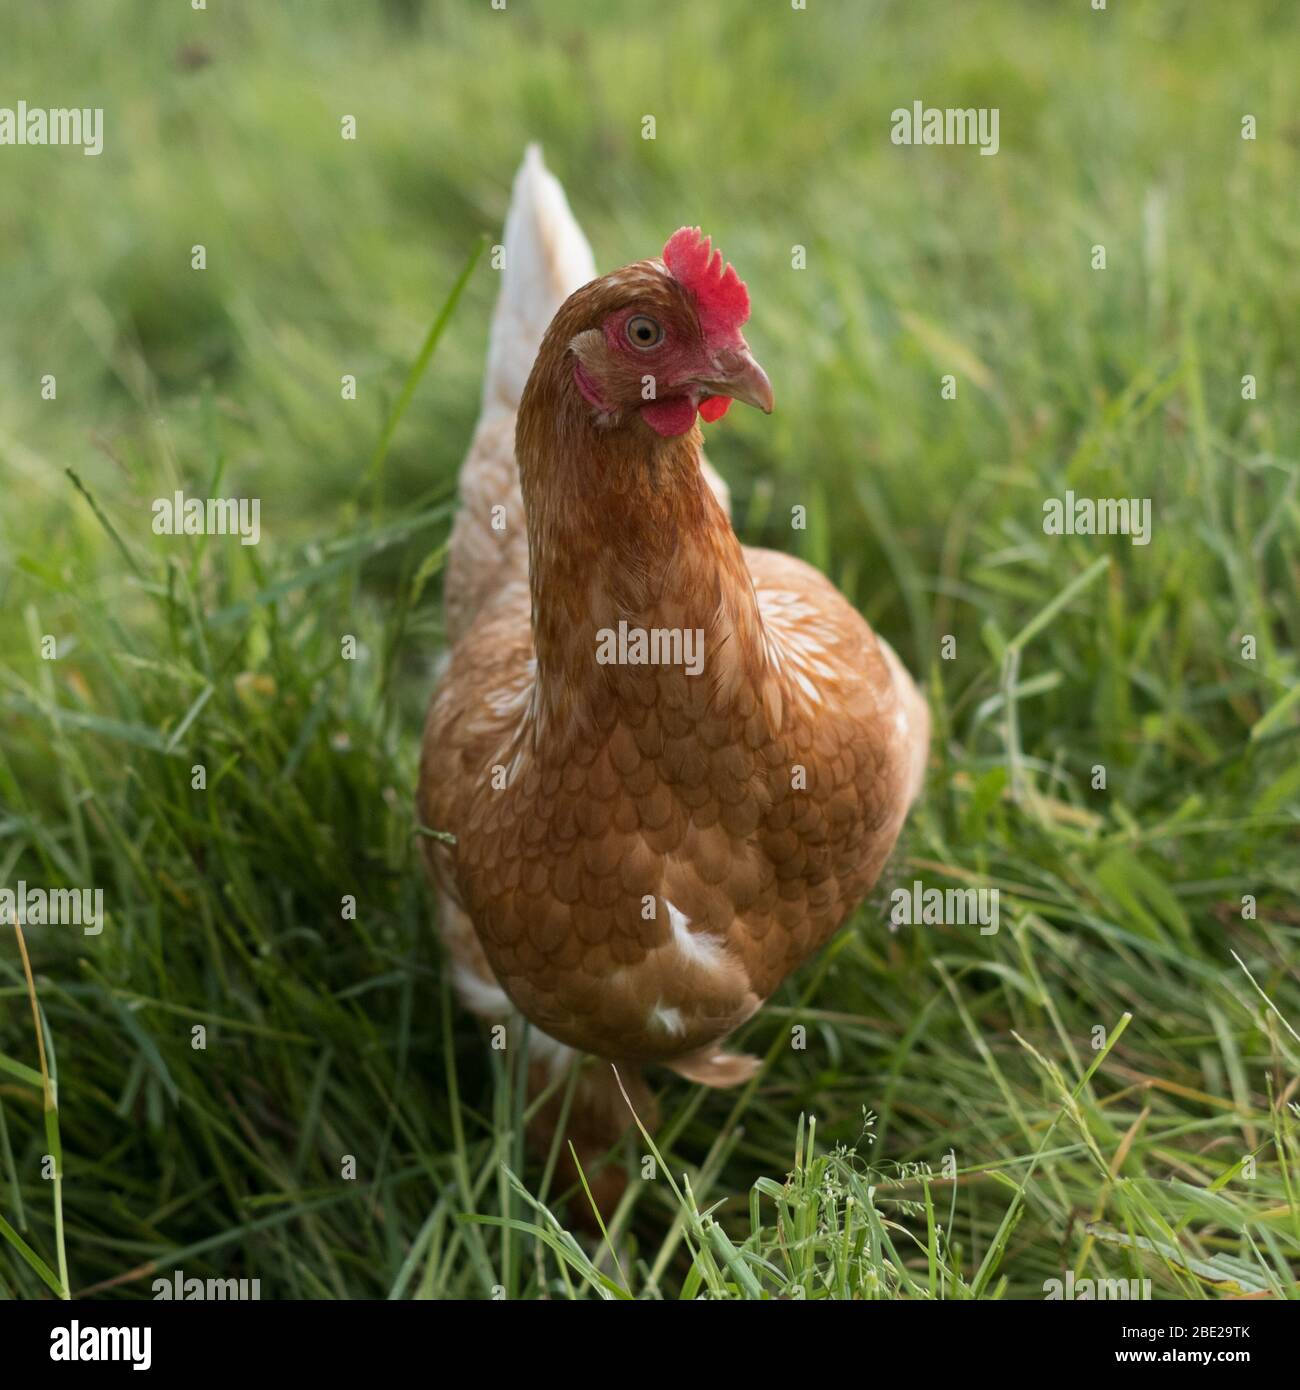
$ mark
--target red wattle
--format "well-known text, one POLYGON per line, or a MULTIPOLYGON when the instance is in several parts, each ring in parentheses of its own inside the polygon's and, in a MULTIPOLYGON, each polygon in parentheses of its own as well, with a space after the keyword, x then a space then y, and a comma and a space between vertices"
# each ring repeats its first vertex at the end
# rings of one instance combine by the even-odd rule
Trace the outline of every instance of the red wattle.
POLYGON ((721 418, 727 411, 731 403, 731 398, 723 396, 714 395, 703 398, 700 402, 698 407, 700 416, 707 422, 711 423, 721 418))
POLYGON ((639 408, 643 419, 655 432, 664 437, 678 436, 689 431, 694 423, 696 410, 687 396, 677 396, 649 402, 639 408))

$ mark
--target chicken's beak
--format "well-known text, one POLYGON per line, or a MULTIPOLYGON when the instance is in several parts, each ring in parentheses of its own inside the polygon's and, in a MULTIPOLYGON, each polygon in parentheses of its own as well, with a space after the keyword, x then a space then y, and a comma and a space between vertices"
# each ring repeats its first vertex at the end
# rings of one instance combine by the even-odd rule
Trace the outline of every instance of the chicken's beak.
POLYGON ((774 406, 774 394, 768 376, 746 347, 724 349, 715 356, 712 370, 706 378, 699 379, 696 383, 706 395, 719 395, 740 401, 770 414, 774 406))

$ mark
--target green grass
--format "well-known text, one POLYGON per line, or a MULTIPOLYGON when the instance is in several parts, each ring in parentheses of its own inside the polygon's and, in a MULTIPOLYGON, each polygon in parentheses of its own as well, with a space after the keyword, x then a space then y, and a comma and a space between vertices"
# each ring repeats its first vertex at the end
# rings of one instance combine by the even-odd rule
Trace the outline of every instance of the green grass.
POLYGON ((451 4, 174 6, 90 1, 10 15, 0 61, 4 100, 106 108, 105 152, 0 148, 0 883, 102 887, 109 920, 101 936, 29 926, 45 1061, 13 929, 0 940, 0 1294, 149 1296, 152 1274, 260 1278, 263 1297, 1031 1297, 1053 1277, 1150 1278, 1155 1298, 1296 1294, 1300 1267, 1297 935, 1300 930, 1300 546, 1295 325, 1300 319, 1296 14, 1289 3, 950 4, 679 5, 451 4), (708 436, 745 539, 803 553, 827 571, 927 683, 936 723, 929 791, 873 900, 747 1027, 740 1043, 767 1060, 753 1084, 724 1095, 656 1074, 664 1124, 614 1156, 634 1178, 602 1241, 575 1234, 583 1201, 523 1154, 519 1059, 492 1052, 451 998, 418 859, 412 801, 420 721, 441 639, 439 580, 458 465, 473 426, 495 276, 481 258, 451 298, 485 231, 495 240, 522 145, 540 138, 605 268, 652 253, 682 221, 711 230, 752 288, 751 343, 777 388, 777 414, 735 411, 708 436), (261 498, 262 544, 154 537, 149 502, 176 491, 261 498), (889 111, 912 102, 999 107, 1002 152, 891 146, 889 111), (1000 889, 1002 929, 887 927, 890 888, 913 881, 1000 889), (1042 502, 1065 493, 1152 498, 1152 541, 1043 535, 1042 502), (430 327, 451 307, 424 373, 430 327))

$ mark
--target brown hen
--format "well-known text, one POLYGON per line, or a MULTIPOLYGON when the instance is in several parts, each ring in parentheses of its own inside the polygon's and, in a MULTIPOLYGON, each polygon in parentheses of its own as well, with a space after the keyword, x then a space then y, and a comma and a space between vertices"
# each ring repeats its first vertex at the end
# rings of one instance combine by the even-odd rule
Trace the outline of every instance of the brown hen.
MULTIPOLYGON (((451 655, 431 702, 424 737, 418 805, 425 825, 454 835, 454 844, 425 840, 459 992, 468 1008, 492 1020, 528 1017, 536 1085, 585 1052, 617 1063, 641 1110, 640 1066, 657 1062, 703 1084, 727 1086, 752 1076, 755 1060, 726 1052, 721 1044, 848 916, 877 879, 922 780, 930 730, 927 706, 896 656, 821 574, 794 557, 740 545, 729 522, 725 489, 703 460, 697 414, 716 420, 733 398, 771 410, 771 389, 739 331, 749 311, 746 288, 694 229, 676 233, 661 260, 642 261, 599 279, 557 183, 530 149, 516 183, 507 227, 505 276, 494 322, 482 419, 461 477, 461 508, 452 537, 445 598, 451 655)), ((605 1149, 630 1118, 604 1067, 583 1077, 569 1127, 586 1159, 605 1149)))

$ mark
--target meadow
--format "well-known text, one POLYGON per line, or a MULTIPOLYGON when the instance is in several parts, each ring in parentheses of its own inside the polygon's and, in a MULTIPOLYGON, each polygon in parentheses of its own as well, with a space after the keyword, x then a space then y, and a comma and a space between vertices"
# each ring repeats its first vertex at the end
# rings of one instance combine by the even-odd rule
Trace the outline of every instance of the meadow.
POLYGON ((102 889, 103 931, 36 924, 0 927, 0 1297, 150 1297, 155 1277, 259 1278, 263 1298, 1043 1298, 1051 1280, 1148 1279, 1157 1300, 1300 1292, 1300 520, 1296 332, 1300 317, 1300 21, 1285 0, 907 4, 893 0, 673 4, 392 0, 376 5, 63 0, 6 14, 0 102, 104 108, 104 151, 0 146, 0 883, 102 889), (539 140, 605 270, 652 254, 682 222, 709 230, 750 284, 749 340, 777 390, 773 416, 735 409, 706 438, 744 540, 800 553, 831 576, 924 682, 935 722, 928 787, 884 879, 850 924, 748 1024, 738 1045, 765 1058, 753 1083, 723 1094, 656 1072, 663 1127, 628 1140, 629 1191, 593 1241, 575 1193, 523 1149, 523 1078, 452 999, 420 857, 413 799, 421 720, 442 643, 440 581, 459 464, 473 429, 496 276, 490 266, 515 169, 528 141, 539 140), (259 498, 260 543, 155 534, 152 504, 176 494, 259 498), (1000 111, 999 151, 891 143, 891 112, 914 103, 1000 111), (999 928, 889 923, 892 892, 914 884, 999 892, 999 928), (1043 508, 1065 496, 1146 500, 1149 537, 1048 533, 1043 508))

